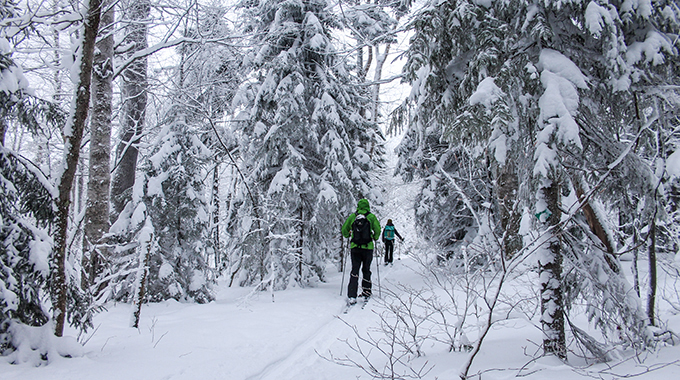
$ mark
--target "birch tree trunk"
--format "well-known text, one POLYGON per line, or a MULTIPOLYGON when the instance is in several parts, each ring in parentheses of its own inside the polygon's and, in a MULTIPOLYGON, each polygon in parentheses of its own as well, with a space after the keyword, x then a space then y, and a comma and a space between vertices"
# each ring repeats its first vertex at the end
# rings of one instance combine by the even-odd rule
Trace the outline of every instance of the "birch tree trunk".
MULTIPOLYGON (((112 97, 113 53, 114 42, 113 33, 114 13, 113 0, 104 0, 102 6, 106 9, 101 18, 101 28, 93 63, 92 104, 92 116, 90 122, 91 135, 89 165, 89 173, 83 245, 83 288, 90 288, 95 282, 98 275, 101 271, 101 261, 107 256, 100 243, 101 238, 109 229, 109 215, 110 173, 112 97)), ((96 297, 98 289, 90 289, 96 297)))
POLYGON ((59 337, 63 335, 67 302, 66 255, 69 213, 71 200, 70 196, 79 159, 81 143, 85 124, 89 110, 91 75, 95 44, 100 21, 101 0, 90 0, 88 6, 83 29, 83 36, 80 50, 81 54, 78 81, 76 85, 75 105, 63 130, 64 146, 64 170, 58 179, 57 212, 55 227, 54 249, 52 257, 50 278, 55 325, 55 335, 59 337))
POLYGON ((379 99, 380 87, 380 82, 382 75, 382 71, 387 57, 389 53, 391 44, 387 43, 384 51, 381 55, 380 53, 378 45, 375 46, 376 64, 374 75, 374 82, 372 98, 371 111, 371 121, 377 122, 378 118, 379 99))
MULTIPOLYGON (((147 57, 139 57, 123 73, 123 109, 121 121, 121 139, 116 151, 117 164, 111 189, 111 198, 115 217, 122 211, 125 205, 131 198, 131 190, 134 184, 138 153, 138 146, 145 121, 145 113, 147 101, 147 57)), ((147 21, 150 11, 150 0, 130 0, 123 4, 123 18, 128 20, 129 24, 126 28, 126 36, 123 44, 130 47, 125 56, 130 57, 136 53, 148 47, 147 36, 147 21)))

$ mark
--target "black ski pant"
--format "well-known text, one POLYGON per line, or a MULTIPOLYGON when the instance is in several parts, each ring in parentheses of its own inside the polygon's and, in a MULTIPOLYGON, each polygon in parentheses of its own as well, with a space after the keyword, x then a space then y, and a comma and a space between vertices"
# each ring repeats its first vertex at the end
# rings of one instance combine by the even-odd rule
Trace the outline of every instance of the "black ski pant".
POLYGON ((385 264, 392 263, 393 261, 394 241, 395 240, 385 240, 384 242, 385 256, 384 261, 385 259, 385 264))
POLYGON ((348 298, 357 298, 359 274, 360 268, 363 276, 362 283, 363 295, 371 296, 371 273, 370 268, 373 256, 373 250, 369 249, 355 248, 351 248, 351 255, 352 267, 348 287, 348 298))

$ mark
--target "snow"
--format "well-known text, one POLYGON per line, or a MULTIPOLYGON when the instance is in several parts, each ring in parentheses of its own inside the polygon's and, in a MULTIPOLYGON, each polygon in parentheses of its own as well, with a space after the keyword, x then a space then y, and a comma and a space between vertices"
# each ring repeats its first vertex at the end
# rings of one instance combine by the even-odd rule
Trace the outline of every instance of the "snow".
MULTIPOLYGON (((385 312, 385 307, 376 296, 366 309, 354 308, 346 315, 340 313, 345 301, 340 295, 341 273, 330 273, 328 281, 313 288, 293 288, 276 294, 275 302, 265 293, 252 293, 250 288, 229 288, 221 282, 217 299, 209 304, 203 305, 171 301, 143 306, 139 330, 127 327, 129 305, 111 305, 94 319, 97 330, 89 333, 84 347, 78 351, 71 336, 64 342, 50 344, 64 352, 74 352, 73 358, 56 357, 47 366, 35 367, 31 362, 18 365, 0 363, 3 380, 152 379, 311 380, 372 379, 359 368, 336 364, 326 359, 350 357, 360 363, 362 359, 348 345, 357 343, 353 327, 365 337, 368 332, 375 334, 380 321, 378 313, 385 312)), ((535 345, 542 340, 541 331, 534 326, 539 320, 513 319, 499 321, 489 333, 475 362, 471 374, 486 370, 485 379, 509 379, 520 373, 529 379, 586 379, 602 370, 604 379, 617 378, 607 374, 608 366, 603 364, 573 368, 551 357, 533 359, 539 350, 535 345)), ((422 365, 435 366, 423 379, 454 378, 467 356, 467 352, 449 352, 432 344, 422 347, 423 357, 411 359, 415 367, 422 365)), ((660 366, 664 363, 672 363, 680 353, 678 347, 667 347, 652 355, 641 365, 629 359, 615 367, 617 375, 644 373, 646 366, 655 365, 661 368, 637 378, 643 379, 676 378, 680 373, 678 365, 660 366)), ((399 282, 418 287, 423 285, 414 260, 397 247, 394 267, 379 267, 383 298, 388 290, 395 291, 399 282)), ((406 220, 394 219, 406 238, 415 238, 406 220)), ((30 333, 38 338, 55 340, 50 331, 30 333)), ((385 360, 373 351, 372 359, 381 370, 385 360)), ((35 351, 23 350, 24 355, 35 355, 35 351)), ((676 326, 680 321, 676 316, 672 321, 676 326)), ((374 263, 373 274, 378 274, 374 263)))
POLYGON ((149 159, 153 165, 154 169, 159 169, 164 160, 169 156, 181 149, 180 145, 176 143, 175 138, 175 134, 170 131, 170 127, 166 126, 159 134, 158 139, 163 142, 154 144, 160 146, 159 150, 153 155, 149 159))
POLYGON ((29 244, 30 249, 29 258, 29 262, 33 265, 35 270, 39 271, 43 275, 47 277, 49 273, 49 259, 52 249, 53 243, 51 238, 43 231, 38 230, 34 232, 35 240, 32 240, 29 244))
POLYGON ((621 6, 621 13, 628 12, 635 12, 639 17, 647 18, 651 15, 653 7, 650 0, 625 0, 621 6))
POLYGON ((172 267, 169 263, 165 262, 164 262, 159 269, 158 276, 161 280, 167 278, 174 273, 174 271, 172 267))
POLYGON ((320 201, 324 201, 333 204, 338 204, 338 199, 337 194, 332 186, 326 181, 322 181, 320 185, 320 190, 318 196, 317 196, 320 201))
MULTIPOLYGON (((22 69, 17 66, 11 66, 6 69, 0 71, 0 92, 4 92, 9 95, 16 92, 21 89, 24 89, 28 87, 28 83, 26 79, 23 75, 22 69)), ((4 50, 0 46, 0 53, 5 53, 4 50)), ((0 45, 4 39, 0 38, 0 45)))
POLYGON ((194 271, 189 289, 192 291, 196 291, 201 289, 206 283, 205 277, 203 273, 202 272, 198 270, 194 270, 194 271))
POLYGON ((587 89, 587 80, 576 64, 575 64, 568 58, 559 52, 551 49, 543 49, 541 52, 538 65, 542 68, 544 72, 547 71, 567 80, 577 87, 583 89, 587 89))
MULTIPOLYGON (((398 160, 390 154, 386 166, 377 173, 386 203, 371 208, 383 226, 389 217, 405 239, 404 243, 396 242, 394 266, 376 266, 378 259, 373 262, 374 296, 365 309, 355 307, 346 314, 341 314, 348 279, 328 264, 327 280, 306 288, 295 287, 276 293, 273 301, 269 292, 256 292, 252 288, 228 287, 225 279, 219 282, 215 301, 207 304, 183 303, 172 301, 143 305, 138 329, 129 328, 130 306, 126 304, 108 304, 106 310, 95 316, 93 329, 79 339, 84 346, 76 344, 77 331, 67 329, 65 338, 54 338, 51 324, 41 328, 21 327, 17 334, 25 343, 16 353, 0 359, 0 379, 7 380, 163 379, 304 380, 371 379, 358 365, 369 368, 367 358, 377 371, 389 374, 390 360, 375 347, 389 348, 380 321, 398 322, 388 311, 397 296, 408 299, 404 288, 428 289, 418 261, 428 255, 428 246, 418 239, 413 211, 410 206, 417 195, 420 183, 403 183, 400 178, 390 176, 398 160), (47 366, 40 358, 40 353, 46 353, 49 359, 47 366), (357 352, 357 347, 367 354, 365 358, 357 352)), ((679 347, 665 346, 636 358, 630 352, 619 362, 599 364, 587 363, 581 358, 570 356, 570 366, 552 357, 540 357, 540 311, 534 314, 515 311, 506 319, 494 313, 494 323, 473 363, 470 374, 488 380, 510 379, 519 376, 528 380, 576 380, 598 378, 609 380, 632 376, 643 380, 680 378, 679 347)), ((456 379, 469 355, 466 351, 449 351, 444 343, 426 339, 418 347, 419 354, 404 355, 401 362, 392 361, 398 373, 405 374, 409 369, 428 368, 422 379, 456 379)), ((452 326, 468 325, 459 342, 474 342, 488 314, 485 309, 484 298, 480 295, 464 322, 459 318, 451 318, 452 326)), ((527 270, 527 275, 517 279, 516 290, 532 293, 539 282, 533 272, 527 270)), ((680 326, 680 316, 671 314, 663 303, 659 314, 672 330, 680 326)), ((426 321, 410 331, 421 337, 439 331, 426 321)), ((588 326, 585 313, 573 312, 571 321, 581 327, 588 326)), ((522 231, 528 233, 532 216, 525 212, 522 231)), ((456 297, 466 296, 462 286, 452 288, 456 297)), ((396 138, 387 142, 387 152, 394 152, 396 138)))
POLYGON ((321 51, 325 50, 325 48, 327 44, 327 39, 321 34, 315 34, 309 41, 309 48, 312 50, 317 50, 321 51))
MULTIPOLYGON (((503 96, 503 92, 495 83, 493 77, 487 77, 479 83, 475 92, 470 96, 469 101, 471 105, 482 104, 490 114, 493 105, 497 100, 503 96)), ((508 137, 501 129, 499 123, 493 123, 494 129, 491 136, 489 146, 494 153, 494 157, 501 166, 505 164, 508 148, 508 137)))
POLYGON ((675 178, 680 177, 680 149, 678 149, 669 156, 666 162, 666 169, 668 173, 671 178, 675 178))
POLYGON ((626 52, 626 62, 630 67, 642 61, 643 54, 645 58, 644 63, 651 63, 654 65, 658 65, 664 63, 665 59, 662 51, 666 51, 669 55, 673 55, 673 42, 668 40, 665 36, 654 30, 650 30, 646 36, 645 41, 632 43, 626 52))
POLYGON ((588 5, 586 9, 585 18, 586 27, 594 36, 599 37, 604 27, 613 25, 613 18, 607 9, 601 6, 593 1, 591 1, 588 5))
POLYGON ((292 173, 289 167, 288 160, 285 160, 280 170, 276 174, 272 180, 266 195, 270 196, 275 193, 282 192, 290 183, 290 177, 292 173))
POLYGON ((480 6, 487 8, 491 8, 493 0, 473 0, 472 2, 477 5, 480 6))
POLYGON ((162 195, 163 193, 163 189, 162 185, 169 177, 170 173, 166 172, 162 172, 161 174, 155 177, 149 177, 147 184, 147 196, 162 195))
POLYGON ((494 157, 500 165, 505 165, 507 154, 508 149, 507 144, 507 135, 500 133, 502 134, 496 134, 492 135, 492 138, 490 143, 490 147, 494 153, 494 157))
POLYGON ((82 357, 86 351, 77 341, 76 339, 70 336, 56 337, 53 332, 55 327, 50 323, 40 327, 34 327, 12 323, 9 328, 18 346, 17 350, 4 359, 8 362, 19 362, 24 363, 23 366, 31 366, 33 369, 42 364, 42 356, 53 357, 61 357, 68 355, 75 357, 82 357))
POLYGON ((553 147, 552 137, 554 133, 558 141, 566 145, 572 144, 579 148, 583 148, 579 136, 579 128, 574 119, 575 114, 578 108, 579 98, 577 88, 586 89, 587 83, 586 78, 577 66, 568 58, 559 52, 551 49, 543 49, 539 57, 538 68, 541 72, 541 82, 545 90, 539 100, 540 120, 545 123, 543 128, 537 135, 537 147, 534 156, 535 161, 534 174, 547 178, 550 167, 556 166, 557 157, 553 147))
POLYGON ((484 105, 487 108, 491 108, 494 102, 498 100, 502 96, 503 92, 495 83, 493 77, 487 77, 479 83, 475 92, 470 96, 469 100, 471 105, 480 104, 484 105))

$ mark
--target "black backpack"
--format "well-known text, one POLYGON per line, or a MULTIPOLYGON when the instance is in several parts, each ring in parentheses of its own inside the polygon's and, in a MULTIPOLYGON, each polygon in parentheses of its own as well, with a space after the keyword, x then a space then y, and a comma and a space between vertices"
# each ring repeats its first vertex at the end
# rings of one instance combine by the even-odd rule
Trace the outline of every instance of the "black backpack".
POLYGON ((365 215, 361 214, 357 214, 355 220, 352 225, 352 242, 360 246, 368 244, 372 241, 372 230, 370 222, 367 218, 368 213, 365 215))

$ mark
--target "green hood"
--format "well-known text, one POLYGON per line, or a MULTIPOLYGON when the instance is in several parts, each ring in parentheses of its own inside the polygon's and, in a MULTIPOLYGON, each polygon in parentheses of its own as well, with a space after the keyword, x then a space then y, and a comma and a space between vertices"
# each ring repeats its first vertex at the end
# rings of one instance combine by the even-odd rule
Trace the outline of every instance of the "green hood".
MULTIPOLYGON (((352 225, 355 220, 357 214, 366 214, 371 226, 373 234, 373 240, 376 241, 379 239, 381 231, 381 226, 376 216, 370 213, 370 207, 368 199, 362 199, 358 201, 356 214, 351 214, 345 221, 341 229, 343 237, 348 238, 352 237, 352 225)), ((356 248, 356 247, 364 249, 373 250, 374 248, 374 242, 372 241, 362 246, 357 246, 353 241, 350 245, 350 248, 356 248)))
POLYGON ((370 208, 369 201, 366 199, 361 199, 358 201, 357 210, 356 214, 366 214, 370 212, 370 208))

